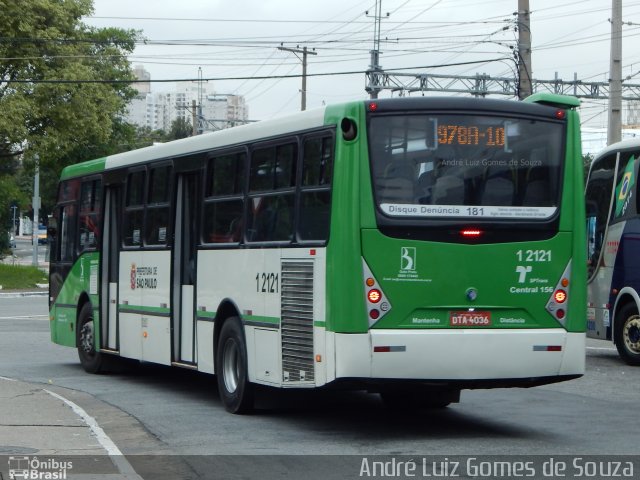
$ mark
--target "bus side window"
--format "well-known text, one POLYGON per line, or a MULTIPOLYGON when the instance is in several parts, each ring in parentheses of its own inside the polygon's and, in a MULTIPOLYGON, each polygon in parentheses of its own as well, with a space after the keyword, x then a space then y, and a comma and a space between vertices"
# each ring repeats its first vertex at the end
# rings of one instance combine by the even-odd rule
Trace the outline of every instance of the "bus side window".
POLYGON ((76 223, 77 217, 76 204, 69 204, 61 207, 59 235, 60 255, 60 262, 72 262, 75 258, 76 223))
POLYGON ((606 229, 611 214, 610 209, 612 197, 615 193, 613 187, 616 164, 616 152, 595 161, 591 168, 585 194, 586 210, 587 214, 588 260, 588 276, 591 277, 596 272, 603 247, 606 229))
POLYGON ((293 194, 285 194, 283 195, 272 195, 259 198, 255 210, 250 211, 251 227, 251 233, 248 240, 255 242, 270 241, 290 241, 292 235, 294 196, 293 194))
POLYGON ((224 154, 211 158, 208 163, 206 184, 207 188, 204 208, 203 241, 207 243, 239 243, 242 238, 244 202, 243 196, 244 192, 246 164, 246 152, 224 154))
POLYGON ((100 237, 100 223, 99 212, 101 211, 102 189, 102 184, 100 179, 95 179, 83 183, 81 187, 79 222, 79 241, 78 245, 80 251, 91 250, 97 248, 100 237))
POLYGON ((169 239, 170 223, 170 213, 171 211, 169 203, 171 191, 171 186, 172 170, 171 166, 166 165, 150 170, 149 192, 147 204, 147 212, 144 245, 167 245, 169 239))
POLYGON ((293 237, 293 225, 294 215, 297 144, 289 141, 280 145, 257 148, 252 152, 249 185, 249 204, 247 222, 247 241, 254 242, 291 241, 293 237))
POLYGON ((333 169, 333 138, 329 136, 306 138, 303 143, 302 179, 299 211, 298 232, 298 239, 303 241, 328 240, 331 203, 331 185, 333 169))
POLYGON ((144 216, 144 193, 146 174, 146 170, 139 170, 129 174, 127 180, 127 187, 125 208, 123 222, 123 241, 125 246, 132 246, 139 247, 142 243, 142 239, 141 235, 143 226, 144 216))

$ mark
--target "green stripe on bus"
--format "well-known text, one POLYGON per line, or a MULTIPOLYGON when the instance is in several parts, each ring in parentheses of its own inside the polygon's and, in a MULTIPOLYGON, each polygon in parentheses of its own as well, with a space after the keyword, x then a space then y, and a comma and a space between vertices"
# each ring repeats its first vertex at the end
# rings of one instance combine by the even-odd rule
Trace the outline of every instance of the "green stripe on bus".
POLYGON ((106 160, 106 156, 101 158, 69 166, 64 168, 61 174, 61 181, 67 179, 75 177, 87 176, 104 171, 106 160))
POLYGON ((126 304, 119 304, 119 313, 135 313, 155 315, 164 316, 170 315, 171 310, 166 307, 160 307, 142 306, 126 304))
POLYGON ((255 315, 243 315, 243 320, 246 322, 266 324, 277 326, 280 324, 280 318, 276 317, 265 316, 255 315))

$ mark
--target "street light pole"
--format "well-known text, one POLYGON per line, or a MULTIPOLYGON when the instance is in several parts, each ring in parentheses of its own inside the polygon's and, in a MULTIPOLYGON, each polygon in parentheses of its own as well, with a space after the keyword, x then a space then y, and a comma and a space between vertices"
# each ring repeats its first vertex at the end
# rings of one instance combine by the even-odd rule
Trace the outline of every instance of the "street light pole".
POLYGON ((32 199, 33 211, 33 223, 32 234, 33 252, 32 265, 36 267, 38 266, 38 236, 39 214, 40 201, 39 188, 39 157, 37 154, 34 156, 35 162, 34 189, 34 194, 32 199))

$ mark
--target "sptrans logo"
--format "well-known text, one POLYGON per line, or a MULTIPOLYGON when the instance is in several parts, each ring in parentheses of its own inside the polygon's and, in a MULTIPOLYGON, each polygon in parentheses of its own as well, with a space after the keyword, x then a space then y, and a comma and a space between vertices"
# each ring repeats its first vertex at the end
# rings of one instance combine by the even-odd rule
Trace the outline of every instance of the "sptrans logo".
POLYGON ((491 312, 479 311, 452 311, 450 314, 450 326, 469 327, 478 327, 491 326, 491 312))

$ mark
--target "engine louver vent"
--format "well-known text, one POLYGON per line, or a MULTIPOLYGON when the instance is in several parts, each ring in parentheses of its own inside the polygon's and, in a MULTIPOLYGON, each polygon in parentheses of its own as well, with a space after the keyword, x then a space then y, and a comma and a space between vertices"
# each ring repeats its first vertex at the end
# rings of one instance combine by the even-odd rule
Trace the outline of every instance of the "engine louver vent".
POLYGON ((282 352, 283 382, 314 383, 313 313, 313 284, 314 266, 313 261, 303 261, 283 260, 281 268, 282 275, 281 292, 281 330, 282 352))

